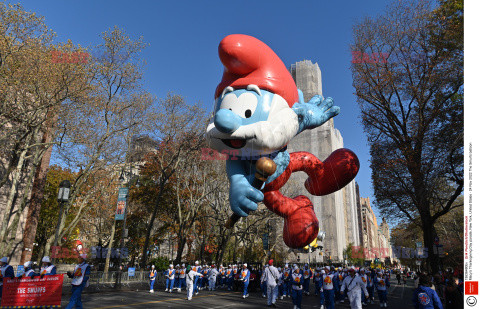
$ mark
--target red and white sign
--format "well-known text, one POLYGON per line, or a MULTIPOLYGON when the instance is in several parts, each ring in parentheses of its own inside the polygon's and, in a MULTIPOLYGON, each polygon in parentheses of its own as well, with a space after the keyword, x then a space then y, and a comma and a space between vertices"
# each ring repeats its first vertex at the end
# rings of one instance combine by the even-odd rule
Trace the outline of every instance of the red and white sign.
POLYGON ((61 304, 61 299, 63 279, 63 274, 58 275, 44 276, 44 278, 36 277, 32 279, 27 277, 25 278, 4 278, 3 283, 3 293, 1 301, 1 306, 54 306, 60 308, 61 304))
POLYGON ((478 281, 466 281, 465 284, 465 295, 478 295, 479 291, 479 286, 478 281))

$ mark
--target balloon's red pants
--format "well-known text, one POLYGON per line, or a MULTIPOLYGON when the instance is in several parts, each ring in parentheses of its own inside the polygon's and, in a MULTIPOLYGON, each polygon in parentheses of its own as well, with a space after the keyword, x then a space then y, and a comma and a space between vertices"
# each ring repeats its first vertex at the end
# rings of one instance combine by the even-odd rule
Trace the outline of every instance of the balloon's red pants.
POLYGON ((273 212, 284 218, 284 225, 283 236, 285 244, 291 248, 299 248, 307 246, 317 237, 319 229, 319 223, 314 211, 312 202, 306 196, 300 195, 292 199, 285 196, 278 191, 288 180, 291 174, 298 171, 303 171, 309 176, 305 183, 305 187, 310 194, 319 196, 329 194, 341 189, 354 179, 359 169, 359 161, 356 155, 348 149, 343 148, 335 151, 323 162, 308 152, 297 152, 290 154, 290 162, 285 171, 273 181, 266 185, 263 190, 264 194, 264 204, 273 212))

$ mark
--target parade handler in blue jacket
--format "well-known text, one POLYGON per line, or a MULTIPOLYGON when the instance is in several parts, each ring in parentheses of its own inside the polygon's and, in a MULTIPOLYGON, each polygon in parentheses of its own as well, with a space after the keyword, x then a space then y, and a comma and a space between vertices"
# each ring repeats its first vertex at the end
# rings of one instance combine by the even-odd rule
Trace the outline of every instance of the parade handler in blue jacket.
POLYGON ((374 282, 375 288, 377 290, 379 298, 380 303, 380 307, 387 307, 387 299, 388 289, 390 285, 388 278, 384 275, 383 271, 379 271, 379 272, 374 282))
POLYGON ((52 275, 56 275, 56 266, 52 264, 50 259, 49 256, 44 256, 42 259, 41 269, 39 274, 41 277, 42 278, 47 275, 47 276, 52 275))
POLYGON ((413 297, 413 303, 415 309, 443 309, 442 304, 437 294, 434 290, 430 288, 431 282, 427 276, 422 274, 419 279, 419 284, 418 288, 414 290, 413 297))
POLYGON ((173 264, 169 264, 169 269, 165 271, 166 283, 166 287, 165 291, 171 293, 173 289, 174 285, 175 271, 173 264))
POLYGON ((304 278, 299 268, 295 264, 294 269, 292 275, 292 292, 291 290, 292 301, 294 305, 294 309, 301 309, 302 295, 304 280, 304 278))
POLYGON ((67 272, 67 276, 73 279, 72 282, 72 294, 69 302, 66 309, 70 309, 74 308, 81 309, 83 308, 81 300, 81 294, 84 288, 84 287, 88 286, 88 282, 90 273, 90 266, 86 263, 87 255, 85 254, 80 254, 78 258, 78 264, 75 268, 73 274, 71 272, 67 272))
POLYGON ((151 267, 150 275, 149 273, 150 287, 150 293, 154 293, 154 286, 157 275, 157 270, 156 272, 155 267, 153 264, 151 267))
POLYGON ((4 257, 0 259, 0 300, 2 296, 3 284, 3 279, 6 278, 13 278, 15 277, 13 268, 12 266, 8 264, 8 258, 6 257, 4 257))
POLYGON ((247 263, 243 264, 243 268, 240 274, 240 279, 244 284, 243 298, 245 298, 249 296, 248 291, 248 287, 250 279, 250 272, 248 268, 247 267, 247 263))
POLYGON ((28 262, 24 263, 24 272, 20 277, 24 278, 27 277, 33 278, 36 275, 33 269, 33 263, 30 261, 26 261, 28 262))

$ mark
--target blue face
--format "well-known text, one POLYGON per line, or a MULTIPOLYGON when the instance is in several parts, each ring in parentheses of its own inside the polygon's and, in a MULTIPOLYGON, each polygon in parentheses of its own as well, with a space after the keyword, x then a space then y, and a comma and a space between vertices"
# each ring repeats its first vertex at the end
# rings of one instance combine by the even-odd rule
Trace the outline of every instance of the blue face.
POLYGON ((261 121, 267 121, 271 107, 271 104, 274 94, 265 90, 260 90, 260 95, 255 91, 244 89, 239 89, 227 93, 221 98, 217 98, 215 105, 215 112, 214 123, 216 128, 223 133, 233 133, 241 126, 252 124, 261 121))

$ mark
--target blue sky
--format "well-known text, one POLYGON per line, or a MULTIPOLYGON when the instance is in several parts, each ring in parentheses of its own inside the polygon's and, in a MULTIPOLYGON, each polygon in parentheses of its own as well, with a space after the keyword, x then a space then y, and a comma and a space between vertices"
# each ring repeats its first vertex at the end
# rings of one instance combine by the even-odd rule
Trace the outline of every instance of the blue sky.
MULTIPOLYGON (((343 135, 345 147, 351 149, 358 155, 361 165, 360 171, 356 179, 359 184, 361 196, 373 198, 373 191, 367 141, 361 124, 349 67, 352 59, 349 46, 352 40, 352 24, 367 15, 375 15, 383 12, 389 1, 381 0, 357 1, 269 1, 115 1, 31 1, 20 1, 27 11, 33 11, 45 17, 46 24, 57 33, 57 40, 62 41, 70 39, 76 44, 90 46, 101 43, 100 34, 116 25, 123 29, 133 38, 142 36, 149 45, 142 54, 147 63, 144 76, 146 89, 158 97, 163 97, 170 91, 184 96, 190 102, 201 102, 206 109, 212 110, 214 91, 222 76, 223 68, 217 54, 217 48, 221 39, 227 35, 237 33, 252 35, 263 41, 275 51, 287 66, 297 61, 308 59, 318 63, 322 73, 323 95, 332 97, 341 109, 340 115, 335 118, 335 125, 343 135)), ((8 1, 15 4, 19 1, 8 1)))

